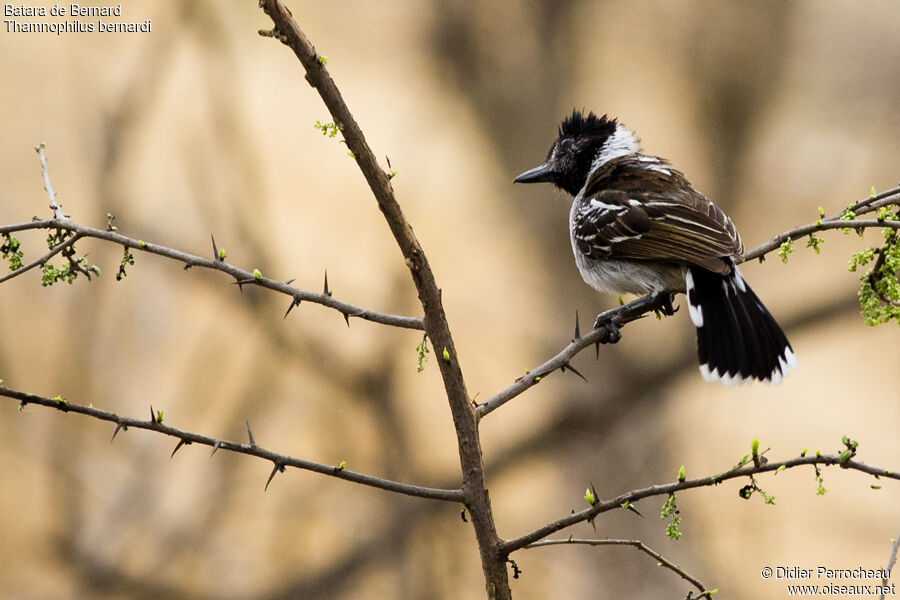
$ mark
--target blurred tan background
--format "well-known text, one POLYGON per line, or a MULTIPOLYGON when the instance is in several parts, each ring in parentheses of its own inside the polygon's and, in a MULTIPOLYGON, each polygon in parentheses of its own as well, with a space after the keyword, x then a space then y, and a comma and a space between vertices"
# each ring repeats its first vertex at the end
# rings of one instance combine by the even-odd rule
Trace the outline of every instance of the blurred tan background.
MULTIPOLYGON (((560 118, 574 106, 617 115, 637 132, 649 153, 667 157, 736 220, 748 249, 793 226, 813 221, 820 204, 829 215, 900 178, 900 6, 895 2, 452 1, 288 4, 319 50, 378 156, 390 156, 396 192, 435 268, 471 394, 485 399, 558 351, 571 338, 577 309, 583 328, 617 300, 588 290, 574 267, 566 226, 568 200, 548 186, 512 186, 512 177, 543 160, 560 118)), ((150 34, 0 34, 0 223, 49 215, 34 146, 46 141, 52 180, 65 211, 80 223, 103 227, 110 211, 125 235, 208 256, 210 231, 234 263, 318 292, 325 269, 336 297, 374 310, 419 315, 420 309, 397 248, 345 147, 312 127, 331 120, 289 49, 255 32, 271 26, 254 2, 125 2, 125 20, 153 20, 150 34)), ((136 430, 113 435, 111 425, 2 399, 0 416, 0 598, 64 598, 484 598, 475 539, 456 506, 396 496, 305 472, 287 471, 262 492, 270 467, 260 461, 189 446, 170 459, 172 440, 136 430)), ((282 321, 287 299, 247 288, 241 295, 226 277, 139 253, 123 282, 114 281, 122 249, 84 240, 77 247, 105 271, 100 280, 42 289, 36 272, 0 285, 0 376, 7 386, 141 418, 153 404, 171 425, 222 438, 244 441, 247 418, 260 445, 295 456, 413 483, 451 487, 459 480, 455 439, 433 358, 416 374, 417 334, 353 320, 349 329, 336 312, 306 303, 282 321)), ((804 448, 836 451, 845 432, 860 441, 860 460, 887 468, 900 468, 900 338, 896 325, 865 328, 855 302, 857 276, 845 271, 850 252, 881 240, 875 231, 865 239, 829 233, 819 257, 799 244, 789 263, 747 264, 743 271, 792 339, 802 368, 779 387, 706 385, 696 370, 694 334, 686 315, 631 324, 619 345, 579 355, 573 364, 591 383, 557 373, 481 424, 488 480, 500 535, 509 539, 584 506, 583 490, 592 483, 602 498, 676 477, 681 463, 693 477, 730 468, 758 437, 772 460, 795 456, 804 448)), ((684 538, 667 540, 656 499, 638 504, 646 518, 614 513, 571 531, 573 535, 639 538, 729 598, 784 598, 786 582, 759 578, 762 566, 882 567, 900 528, 900 486, 832 468, 823 472, 827 495, 817 496, 813 471, 803 469, 759 479, 778 504, 738 498, 743 481, 678 495, 684 538)), ((524 574, 512 583, 515 598, 683 598, 691 587, 632 548, 533 549, 513 555, 524 574)), ((22 235, 27 261, 43 253, 43 234, 22 235)))

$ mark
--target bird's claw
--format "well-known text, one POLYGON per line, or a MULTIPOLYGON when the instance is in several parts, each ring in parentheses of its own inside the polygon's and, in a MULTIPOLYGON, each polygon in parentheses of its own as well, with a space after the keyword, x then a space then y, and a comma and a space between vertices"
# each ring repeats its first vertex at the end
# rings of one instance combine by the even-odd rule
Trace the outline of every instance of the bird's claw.
POLYGON ((595 329, 603 327, 602 328, 606 329, 608 335, 602 343, 616 344, 621 338, 621 334, 617 325, 609 318, 605 317, 601 314, 597 318, 594 325, 595 329))
POLYGON ((657 297, 660 297, 662 304, 659 309, 660 313, 661 313, 665 316, 673 316, 678 310, 678 308, 673 306, 673 300, 674 296, 667 292, 663 292, 657 297))

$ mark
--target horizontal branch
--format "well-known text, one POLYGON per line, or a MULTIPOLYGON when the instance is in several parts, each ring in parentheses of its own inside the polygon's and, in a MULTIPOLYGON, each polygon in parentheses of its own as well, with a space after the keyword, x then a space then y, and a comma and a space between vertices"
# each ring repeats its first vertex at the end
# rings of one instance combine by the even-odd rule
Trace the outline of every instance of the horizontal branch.
POLYGON ((524 547, 528 549, 560 545, 565 545, 616 546, 631 546, 649 555, 658 561, 659 565, 669 569, 696 587, 700 593, 697 598, 705 597, 709 600, 716 590, 709 590, 696 578, 689 574, 680 567, 664 557, 659 553, 638 540, 622 539, 585 539, 570 538, 563 540, 547 540, 533 543, 524 547))
POLYGON ((900 481, 900 472, 871 466, 851 459, 842 460, 839 454, 817 454, 819 455, 802 456, 779 462, 751 464, 706 477, 652 486, 627 492, 609 500, 596 502, 593 506, 581 511, 570 514, 518 538, 506 541, 502 545, 501 550, 507 554, 534 543, 551 534, 581 522, 590 521, 599 514, 631 504, 645 498, 670 494, 683 490, 702 487, 714 486, 724 481, 769 472, 786 470, 802 466, 820 465, 825 466, 839 465, 843 468, 860 471, 881 478, 887 478, 900 481))
MULTIPOLYGON (((111 231, 84 226, 67 219, 36 219, 30 222, 0 226, 0 234, 27 230, 58 229, 74 232, 78 237, 98 239, 124 246, 134 250, 157 255, 180 262, 187 266, 205 268, 227 273, 242 285, 255 285, 287 295, 292 299, 292 305, 304 301, 315 303, 337 310, 347 318, 353 317, 400 328, 424 330, 424 321, 420 318, 382 313, 361 308, 334 298, 328 293, 314 293, 294 287, 288 283, 271 279, 262 276, 256 277, 256 272, 241 269, 215 257, 211 260, 156 244, 149 243, 122 235, 115 231, 111 231)), ((20 274, 24 269, 20 269, 8 275, 1 282, 20 274)))
POLYGON ((13 390, 0 386, 0 395, 19 401, 21 406, 32 404, 52 408, 68 413, 78 413, 95 419, 116 423, 116 435, 120 429, 134 428, 152 431, 179 439, 175 452, 183 445, 200 444, 213 448, 213 454, 220 450, 243 454, 271 461, 274 466, 272 475, 289 467, 315 472, 344 480, 409 496, 454 502, 464 502, 463 490, 431 488, 401 483, 348 470, 341 465, 336 466, 326 465, 284 455, 264 449, 255 443, 251 433, 249 445, 219 439, 171 427, 158 421, 151 412, 151 420, 142 420, 126 417, 89 406, 74 404, 59 398, 53 399, 13 390))
MULTIPOLYGON (((492 396, 476 408, 476 418, 480 419, 524 392, 558 369, 570 368, 570 360, 590 345, 606 342, 608 335, 606 328, 595 329, 583 337, 577 336, 564 348, 553 357, 517 380, 511 385, 492 396)), ((840 214, 789 230, 735 258, 738 263, 761 257, 779 248, 782 243, 820 231, 846 228, 859 230, 873 228, 887 228, 900 230, 900 221, 875 219, 854 220, 840 219, 844 212, 840 214)), ((649 312, 663 308, 663 297, 646 296, 602 313, 597 319, 609 319, 618 327, 640 318, 649 312)), ((900 187, 874 195, 847 208, 856 214, 864 214, 885 206, 900 206, 900 187)))
POLYGON ((863 220, 850 220, 828 221, 801 226, 778 235, 763 244, 744 253, 737 262, 744 262, 761 257, 779 248, 785 242, 798 239, 815 232, 836 229, 852 229, 859 230, 873 228, 886 228, 900 230, 900 221, 888 220, 867 219, 863 220))

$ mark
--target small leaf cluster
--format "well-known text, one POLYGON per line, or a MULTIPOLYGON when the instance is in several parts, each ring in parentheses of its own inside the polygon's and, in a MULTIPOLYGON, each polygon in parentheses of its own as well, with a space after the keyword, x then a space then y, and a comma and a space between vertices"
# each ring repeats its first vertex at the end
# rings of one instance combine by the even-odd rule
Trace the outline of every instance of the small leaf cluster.
POLYGON ((793 241, 789 236, 780 246, 778 254, 783 263, 787 264, 789 255, 794 252, 793 241))
POLYGON ((323 135, 332 138, 338 134, 340 130, 338 125, 334 122, 323 123, 318 120, 313 125, 316 129, 321 131, 323 135))
MULTIPOLYGON (((48 287, 59 281, 64 281, 71 285, 80 274, 84 274, 90 282, 92 275, 101 276, 101 271, 98 266, 89 264, 86 257, 75 258, 76 250, 74 244, 70 244, 61 251, 61 256, 65 258, 67 262, 63 267, 57 267, 48 261, 42 265, 42 273, 41 286, 48 287)), ((65 242, 73 233, 58 229, 49 234, 46 240, 48 248, 53 248, 65 242)))
POLYGON ((45 263, 42 267, 42 277, 41 286, 48 287, 59 281, 64 281, 71 285, 77 277, 78 273, 76 265, 86 269, 88 265, 86 258, 82 258, 76 263, 69 262, 65 266, 57 268, 49 262, 45 263))
POLYGON ((678 528, 682 521, 679 510, 677 507, 674 493, 670 493, 667 498, 662 507, 660 515, 661 520, 670 519, 666 527, 666 535, 671 539, 675 540, 679 539, 682 535, 678 528))
POLYGON ((430 352, 427 342, 427 333, 423 335, 422 340, 420 344, 416 346, 417 356, 417 372, 421 373, 424 369, 424 364, 427 359, 427 356, 430 352))
POLYGON ((134 257, 130 250, 127 246, 124 246, 124 250, 123 257, 120 264, 118 271, 116 275, 116 280, 120 281, 127 276, 126 267, 128 265, 134 265, 134 257))
POLYGON ((0 246, 0 251, 3 259, 9 261, 10 271, 16 271, 24 266, 23 260, 24 254, 20 248, 21 244, 20 240, 5 232, 3 235, 4 242, 0 246))
MULTIPOLYGON (((852 255, 848 270, 855 273, 860 267, 874 262, 873 267, 860 276, 859 301, 865 324, 872 327, 895 319, 900 325, 900 282, 897 277, 900 272, 900 239, 896 230, 885 228, 883 232, 884 242, 881 247, 865 249, 852 255)), ((897 215, 879 213, 879 217, 896 219, 897 215)))

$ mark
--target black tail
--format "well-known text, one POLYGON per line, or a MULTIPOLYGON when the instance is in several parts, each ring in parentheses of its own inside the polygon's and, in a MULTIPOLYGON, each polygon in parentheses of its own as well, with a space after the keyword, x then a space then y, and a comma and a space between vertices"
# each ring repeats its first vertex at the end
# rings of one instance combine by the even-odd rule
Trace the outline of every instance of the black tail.
POLYGON ((734 264, 729 275, 721 275, 699 267, 689 267, 685 277, 690 316, 697 329, 698 351, 701 373, 707 381, 721 380, 726 386, 743 383, 751 379, 777 384, 793 369, 797 368, 797 361, 790 344, 780 327, 739 273, 734 264))

